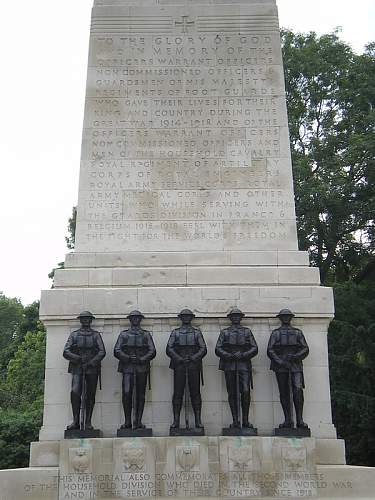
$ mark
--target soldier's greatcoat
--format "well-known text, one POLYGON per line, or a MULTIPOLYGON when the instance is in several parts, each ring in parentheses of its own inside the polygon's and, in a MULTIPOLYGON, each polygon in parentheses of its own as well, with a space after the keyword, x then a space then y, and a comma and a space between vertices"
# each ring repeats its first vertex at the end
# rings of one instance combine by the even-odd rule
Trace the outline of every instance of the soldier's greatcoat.
POLYGON ((303 366, 302 361, 309 355, 309 349, 302 331, 291 326, 283 325, 273 331, 268 344, 267 353, 271 361, 270 369, 279 373, 285 373, 289 371, 294 372, 303 372, 303 366), (288 366, 283 365, 284 362, 288 362, 288 366))
POLYGON ((130 328, 122 331, 119 336, 114 349, 114 356, 119 360, 118 367, 118 371, 124 373, 133 373, 135 368, 137 373, 147 373, 150 369, 150 362, 156 355, 156 349, 150 332, 141 328, 134 329, 130 328), (132 355, 137 357, 137 363, 131 363, 130 360, 132 355))
POLYGON ((99 332, 91 329, 87 330, 80 328, 70 334, 64 348, 63 355, 65 359, 69 360, 68 372, 74 374, 81 374, 83 369, 82 367, 82 363, 87 364, 86 370, 86 374, 98 374, 100 370, 101 361, 105 356, 106 353, 102 338, 99 332))
POLYGON ((207 349, 201 330, 190 326, 181 326, 180 328, 174 329, 171 333, 167 346, 166 353, 171 359, 169 367, 172 369, 176 369, 182 365, 185 357, 190 356, 191 361, 188 366, 189 371, 201 371, 202 367, 202 359, 207 353, 207 349))
POLYGON ((227 328, 226 328, 221 331, 216 345, 215 353, 220 359, 219 366, 219 370, 226 371, 252 371, 251 359, 258 354, 258 348, 256 342, 250 329, 245 327, 233 325, 227 328), (235 360, 233 353, 237 352, 241 351, 241 356, 239 360, 235 360))

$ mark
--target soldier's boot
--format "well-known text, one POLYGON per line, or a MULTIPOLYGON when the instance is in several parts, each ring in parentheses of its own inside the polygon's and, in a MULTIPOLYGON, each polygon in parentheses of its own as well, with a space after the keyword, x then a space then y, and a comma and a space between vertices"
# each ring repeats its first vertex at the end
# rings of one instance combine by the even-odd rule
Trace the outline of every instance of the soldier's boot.
POLYGON ((295 388, 293 392, 294 392, 293 396, 295 408, 296 410, 296 424, 298 428, 308 428, 308 426, 303 420, 303 412, 304 400, 303 389, 299 388, 295 388))
POLYGON ((88 430, 93 430, 93 427, 91 422, 94 406, 95 402, 91 401, 87 401, 86 406, 86 416, 85 429, 88 430))
POLYGON ((249 418, 250 400, 251 402, 250 394, 246 393, 243 393, 241 398, 242 414, 242 426, 246 428, 253 428, 253 425, 249 422, 249 418))
POLYGON ((143 429, 146 427, 145 426, 142 422, 143 410, 144 412, 145 399, 144 397, 141 397, 137 398, 137 406, 135 414, 134 428, 137 429, 143 429))
POLYGON ((173 401, 173 415, 174 419, 172 424, 171 427, 176 429, 180 427, 180 416, 182 405, 182 401, 175 401, 177 400, 173 401))
POLYGON ((81 400, 80 395, 79 395, 72 391, 71 394, 71 403, 73 415, 73 422, 67 428, 67 430, 72 430, 79 429, 80 427, 80 408, 81 400))
POLYGON ((193 409, 195 420, 195 428, 199 429, 203 429, 203 425, 201 421, 201 416, 202 402, 200 397, 196 397, 192 402, 193 409))
POLYGON ((238 411, 237 404, 237 400, 236 396, 228 396, 228 401, 230 408, 232 416, 233 422, 234 423, 230 424, 230 428, 239 428, 240 426, 238 411))
POLYGON ((290 399, 289 394, 285 397, 280 395, 280 402, 283 410, 284 416, 284 422, 278 426, 280 427, 278 428, 292 428, 293 426, 292 409, 290 403, 290 399))

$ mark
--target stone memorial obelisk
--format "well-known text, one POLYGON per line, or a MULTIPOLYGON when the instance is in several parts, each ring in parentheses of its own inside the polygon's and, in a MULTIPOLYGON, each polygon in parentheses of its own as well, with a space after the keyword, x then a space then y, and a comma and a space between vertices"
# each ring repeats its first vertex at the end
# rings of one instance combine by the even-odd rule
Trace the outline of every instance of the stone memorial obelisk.
MULTIPOLYGON (((47 375, 44 420, 39 439, 60 439, 71 416, 66 361, 60 356, 69 331, 77 327, 77 314, 87 309, 97 317, 93 327, 102 332, 107 352, 111 353, 120 330, 128 324, 126 317, 133 308, 145 314, 144 326, 152 332, 158 354, 152 364, 152 392, 148 392, 144 420, 156 435, 167 435, 172 419, 172 378, 164 351, 170 330, 178 325, 177 314, 185 307, 192 310, 208 344, 208 354, 205 359, 202 415, 207 435, 218 435, 231 420, 226 398, 224 377, 218 375, 218 360, 213 351, 221 328, 228 324, 227 314, 233 306, 242 309, 259 345, 259 355, 253 360, 254 384, 251 420, 262 434, 270 434, 283 417, 266 351, 269 334, 279 323, 275 315, 285 306, 296 314, 295 324, 304 330, 312 352, 305 364, 306 389, 305 416, 315 438, 336 439, 331 413, 326 333, 334 312, 332 290, 320 286, 318 269, 310 267, 307 252, 298 252, 292 172, 278 19, 275 1, 159 1, 95 0, 92 17, 80 176, 75 252, 66 256, 65 269, 56 271, 54 289, 42 292, 41 315, 48 329, 47 375)), ((103 391, 98 391, 93 423, 108 438, 121 423, 121 382, 114 357, 108 354, 102 365, 103 391)))
POLYGON ((334 314, 332 289, 320 286, 319 270, 310 267, 307 253, 298 251, 292 171, 277 7, 275 0, 95 0, 92 15, 80 176, 75 251, 66 256, 64 269, 56 271, 53 289, 42 292, 40 315, 47 329, 47 348, 44 414, 39 443, 32 443, 30 468, 18 473, 18 486, 9 486, 15 500, 32 499, 157 497, 272 498, 296 497, 334 498, 367 498, 375 481, 372 469, 345 467, 344 442, 338 439, 332 422, 326 330, 334 314), (208 354, 203 360, 202 417, 206 437, 167 437, 173 420, 172 409, 173 376, 165 351, 170 332, 179 326, 178 312, 189 308, 194 314, 193 325, 203 332, 208 354), (102 390, 97 390, 92 425, 103 433, 103 438, 63 440, 65 429, 72 419, 68 365, 62 354, 68 335, 79 327, 78 314, 89 310, 95 317, 92 328, 101 333, 107 354, 101 368, 102 390), (271 332, 279 327, 278 312, 286 308, 294 313, 293 325, 303 332, 311 352, 304 360, 305 391, 304 418, 311 430, 311 438, 295 439, 272 437, 283 418, 278 389, 266 351, 271 332), (120 332, 129 326, 127 317, 132 310, 142 311, 144 329, 151 332, 157 353, 150 366, 151 390, 147 390, 142 422, 153 431, 154 438, 114 438, 123 421, 121 377, 112 351, 120 332), (258 437, 219 437, 232 421, 223 372, 219 372, 215 348, 219 333, 230 325, 228 312, 237 307, 243 314, 242 325, 252 331, 260 352, 252 359, 253 381, 249 419, 258 432, 258 437))

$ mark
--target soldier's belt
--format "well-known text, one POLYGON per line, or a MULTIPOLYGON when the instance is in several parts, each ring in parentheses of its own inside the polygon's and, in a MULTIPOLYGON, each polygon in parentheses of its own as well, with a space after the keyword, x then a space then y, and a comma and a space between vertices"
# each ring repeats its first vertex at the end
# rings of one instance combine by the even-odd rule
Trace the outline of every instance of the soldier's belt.
POLYGON ((96 356, 97 352, 87 351, 78 351, 77 354, 78 355, 84 358, 89 359, 94 358, 96 356))
POLYGON ((195 347, 188 347, 184 348, 180 348, 176 349, 176 352, 182 357, 192 355, 197 353, 199 349, 198 349, 195 347))
POLYGON ((299 351, 300 347, 296 345, 297 346, 291 345, 286 345, 284 346, 276 346, 272 349, 277 353, 284 354, 293 354, 299 351))
POLYGON ((246 352, 250 346, 250 344, 240 345, 228 344, 224 344, 223 347, 223 349, 231 353, 238 352, 246 352))
POLYGON ((126 355, 134 355, 141 356, 145 354, 146 354, 147 350, 146 352, 145 350, 140 348, 136 349, 137 348, 131 349, 132 348, 128 348, 121 351, 126 355))

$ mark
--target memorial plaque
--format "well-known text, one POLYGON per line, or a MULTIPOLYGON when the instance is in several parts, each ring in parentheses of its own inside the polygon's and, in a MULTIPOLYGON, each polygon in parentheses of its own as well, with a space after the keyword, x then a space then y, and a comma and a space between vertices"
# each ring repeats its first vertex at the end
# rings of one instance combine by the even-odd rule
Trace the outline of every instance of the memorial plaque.
POLYGON ((218 467, 218 442, 217 438, 197 437, 190 438, 184 437, 173 437, 165 440, 165 446, 159 450, 159 463, 157 464, 156 485, 156 490, 161 498, 193 498, 216 497, 220 496, 220 489, 218 467))
POLYGON ((204 8, 191 3, 182 6, 176 1, 163 6, 151 1, 140 4, 125 1, 96 2, 91 32, 77 224, 76 249, 80 252, 121 251, 258 250, 293 250, 297 249, 295 216, 283 74, 276 7, 273 1, 225 5, 202 1, 204 8))
POLYGON ((138 497, 143 498, 152 497, 156 497, 155 458, 154 442, 150 439, 136 438, 127 439, 116 439, 114 442, 114 482, 116 486, 112 491, 113 497, 118 498, 138 497))

